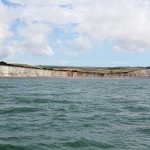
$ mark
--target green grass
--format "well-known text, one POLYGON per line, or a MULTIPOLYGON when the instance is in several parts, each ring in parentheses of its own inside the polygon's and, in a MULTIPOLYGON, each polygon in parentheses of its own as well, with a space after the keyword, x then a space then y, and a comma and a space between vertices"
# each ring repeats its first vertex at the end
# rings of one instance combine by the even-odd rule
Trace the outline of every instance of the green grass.
POLYGON ((145 69, 149 69, 150 67, 82 67, 66 66, 47 66, 49 65, 42 66, 44 65, 34 66, 26 64, 9 64, 5 62, 1 61, 0 64, 0 65, 11 66, 18 67, 22 67, 36 69, 52 70, 64 71, 68 71, 81 72, 91 72, 105 74, 113 74, 122 73, 126 73, 139 70, 145 69))

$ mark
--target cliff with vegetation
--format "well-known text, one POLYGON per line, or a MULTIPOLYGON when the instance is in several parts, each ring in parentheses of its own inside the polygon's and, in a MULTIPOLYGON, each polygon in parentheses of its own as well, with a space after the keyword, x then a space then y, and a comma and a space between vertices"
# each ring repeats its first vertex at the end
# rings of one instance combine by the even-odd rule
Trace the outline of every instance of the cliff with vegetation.
POLYGON ((150 77, 150 69, 149 67, 145 68, 137 67, 115 67, 111 68, 109 67, 105 68, 99 67, 67 67, 49 66, 34 66, 22 64, 8 64, 4 62, 0 62, 0 77, 91 77, 95 76, 96 77, 129 77, 150 77))
POLYGON ((71 70, 52 70, 36 68, 26 68, 22 67, 8 66, 4 66, 0 65, 0 77, 70 77, 87 76, 102 76, 104 75, 100 73, 88 72, 80 72, 73 70, 75 71, 71 70))

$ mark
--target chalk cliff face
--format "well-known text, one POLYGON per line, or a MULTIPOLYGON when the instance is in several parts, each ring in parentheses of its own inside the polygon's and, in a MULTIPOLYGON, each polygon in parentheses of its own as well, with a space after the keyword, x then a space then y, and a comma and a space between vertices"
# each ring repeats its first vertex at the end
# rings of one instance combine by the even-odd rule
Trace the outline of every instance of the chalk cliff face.
POLYGON ((0 77, 70 77, 87 76, 100 76, 101 74, 92 73, 88 72, 80 72, 65 70, 60 70, 62 71, 56 70, 46 70, 40 69, 26 68, 20 67, 4 66, 0 66, 0 77))
POLYGON ((77 71, 61 70, 45 70, 41 69, 27 68, 20 67, 8 66, 2 66, 1 64, 0 69, 0 77, 76 77, 81 76, 85 77, 88 76, 107 77, 131 76, 136 77, 150 77, 150 69, 148 69, 136 71, 131 72, 127 73, 118 73, 104 74, 93 72, 81 72, 77 71))
POLYGON ((143 77, 150 77, 150 69, 144 69, 146 70, 141 70, 128 73, 128 76, 143 77))

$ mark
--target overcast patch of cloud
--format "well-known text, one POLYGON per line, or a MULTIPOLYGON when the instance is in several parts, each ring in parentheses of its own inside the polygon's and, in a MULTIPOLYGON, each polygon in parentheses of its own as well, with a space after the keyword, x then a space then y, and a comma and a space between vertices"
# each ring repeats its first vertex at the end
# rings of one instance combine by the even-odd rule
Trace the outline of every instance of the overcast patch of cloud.
POLYGON ((79 37, 74 39, 75 46, 76 44, 77 46, 80 51, 84 51, 90 49, 92 46, 92 44, 90 40, 85 36, 79 36, 79 37))
POLYGON ((16 51, 16 47, 15 43, 10 43, 9 45, 0 43, 0 59, 5 60, 6 60, 13 57, 15 55, 16 51))
POLYGON ((114 42, 114 49, 124 51, 142 52, 146 50, 150 50, 150 17, 149 0, 82 0, 22 0, 24 1, 16 0, 8 0, 12 3, 18 4, 17 7, 9 7, 0 2, 0 14, 4 14, 0 18, 0 57, 8 57, 14 54, 21 52, 26 53, 32 55, 46 55, 50 56, 54 54, 54 51, 51 47, 48 41, 48 37, 50 36, 54 26, 61 27, 66 25, 65 31, 68 25, 75 24, 72 28, 72 33, 74 32, 79 35, 73 39, 70 39, 70 43, 71 43, 79 50, 84 51, 88 50, 92 48, 92 43, 95 42, 102 44, 105 40, 110 39, 114 42), (26 24, 23 26, 16 27, 17 35, 14 31, 10 30, 12 23, 17 19, 21 19, 26 24), (12 43, 17 42, 12 38, 16 36, 21 36, 23 40, 18 40, 17 43, 12 45, 12 43))
POLYGON ((45 55, 49 56, 53 55, 53 51, 51 47, 49 46, 48 41, 48 36, 49 36, 51 32, 51 28, 45 24, 33 23, 29 24, 28 24, 21 28, 20 27, 18 31, 20 34, 24 39, 21 43, 20 41, 20 46, 19 46, 21 50, 25 53, 27 53, 31 55, 45 55))
POLYGON ((150 36, 150 27, 149 29, 150 23, 150 13, 148 8, 143 6, 139 5, 139 2, 136 0, 128 1, 130 0, 113 0, 115 1, 107 0, 99 0, 101 1, 95 0, 93 4, 87 3, 86 7, 82 6, 82 5, 78 8, 83 16, 84 14, 84 19, 83 23, 80 23, 77 28, 76 31, 80 33, 81 34, 86 34, 92 39, 98 42, 102 43, 106 38, 114 39, 115 43, 115 48, 117 47, 118 49, 128 51, 143 51, 150 48, 150 42, 149 44, 150 36))

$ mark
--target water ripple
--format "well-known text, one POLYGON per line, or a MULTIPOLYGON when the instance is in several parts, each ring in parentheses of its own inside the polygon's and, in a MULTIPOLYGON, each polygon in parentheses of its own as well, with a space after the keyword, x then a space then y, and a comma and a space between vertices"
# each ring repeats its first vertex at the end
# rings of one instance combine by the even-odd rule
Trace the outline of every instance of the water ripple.
POLYGON ((150 127, 149 129, 150 121, 150 82, 149 78, 0 78, 0 150, 75 150, 73 149, 82 150, 101 150, 105 149, 116 150, 150 150, 150 127))

